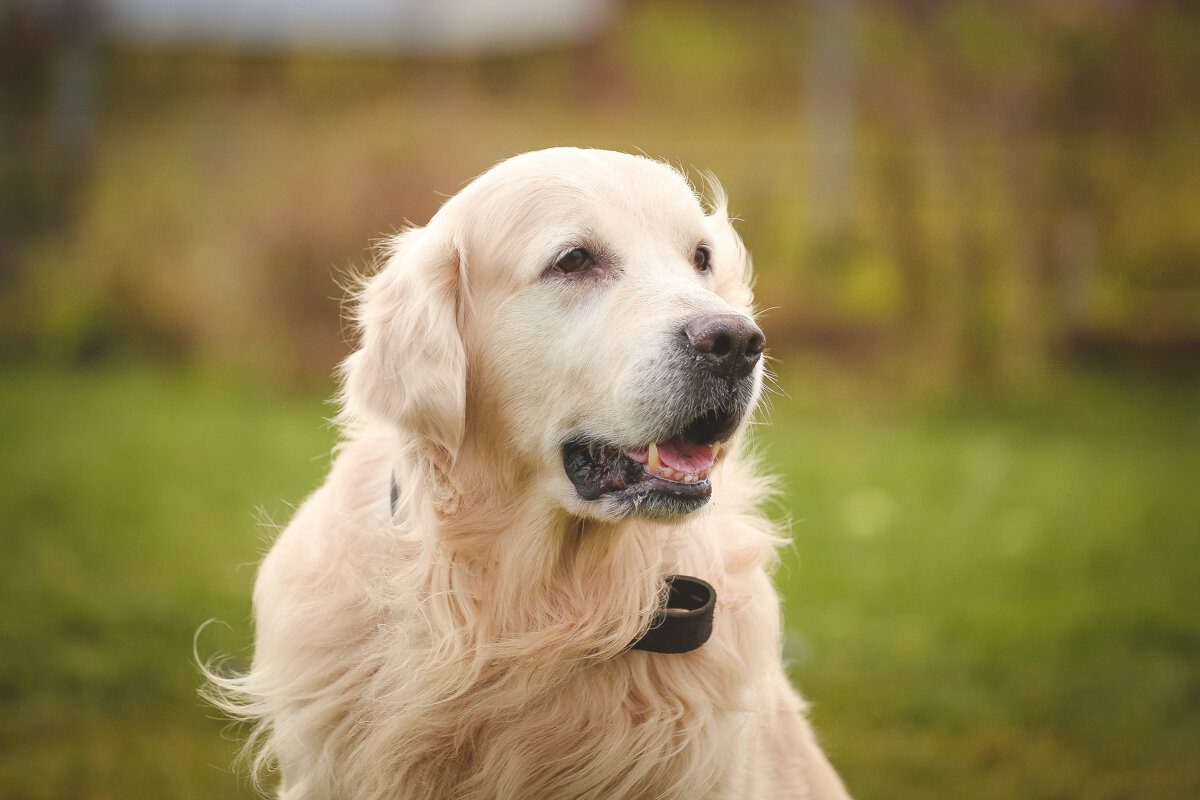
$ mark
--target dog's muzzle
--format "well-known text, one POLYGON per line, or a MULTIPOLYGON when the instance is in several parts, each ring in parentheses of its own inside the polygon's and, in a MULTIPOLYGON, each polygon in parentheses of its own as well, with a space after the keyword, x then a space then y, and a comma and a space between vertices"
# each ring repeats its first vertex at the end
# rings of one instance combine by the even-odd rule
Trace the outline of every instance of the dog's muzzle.
POLYGON ((622 443, 584 434, 571 437, 562 446, 563 468, 583 501, 612 500, 626 512, 655 517, 680 516, 702 507, 711 497, 710 475, 725 441, 733 435, 748 412, 757 388, 756 370, 765 347, 765 337, 751 319, 737 313, 706 314, 689 320, 679 330, 671 346, 674 354, 664 374, 654 384, 664 416, 647 442, 622 443))

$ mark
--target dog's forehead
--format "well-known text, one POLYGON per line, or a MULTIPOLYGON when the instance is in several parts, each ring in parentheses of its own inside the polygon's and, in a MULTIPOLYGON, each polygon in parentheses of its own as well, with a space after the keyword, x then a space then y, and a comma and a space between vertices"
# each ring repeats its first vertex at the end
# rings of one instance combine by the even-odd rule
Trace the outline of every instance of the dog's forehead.
POLYGON ((569 192, 574 191, 603 196, 607 195, 610 202, 619 202, 623 199, 635 201, 648 195, 670 197, 690 207, 698 207, 695 197, 682 174, 667 164, 641 156, 611 151, 568 148, 554 148, 521 155, 502 162, 476 180, 481 183, 495 183, 528 193, 540 190, 569 192))
POLYGON ((643 157, 613 152, 561 148, 527 154, 507 160, 478 178, 460 195, 469 235, 493 240, 498 235, 513 243, 520 241, 540 245, 540 240, 564 235, 590 233, 600 236, 648 234, 676 238, 691 237, 704 226, 705 214, 692 188, 680 173, 664 164, 643 157))

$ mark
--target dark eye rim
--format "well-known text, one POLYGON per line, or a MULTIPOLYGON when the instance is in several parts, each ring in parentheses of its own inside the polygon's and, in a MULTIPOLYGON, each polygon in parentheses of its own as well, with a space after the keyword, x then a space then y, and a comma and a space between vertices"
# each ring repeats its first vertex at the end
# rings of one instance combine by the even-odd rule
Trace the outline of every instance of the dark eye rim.
POLYGON ((552 266, 553 270, 564 275, 573 275, 586 271, 596 263, 595 255, 587 248, 580 245, 576 245, 562 252, 555 260, 552 266))
POLYGON ((712 268, 712 249, 708 244, 702 243, 695 250, 692 257, 692 263, 697 272, 704 274, 711 272, 712 268))

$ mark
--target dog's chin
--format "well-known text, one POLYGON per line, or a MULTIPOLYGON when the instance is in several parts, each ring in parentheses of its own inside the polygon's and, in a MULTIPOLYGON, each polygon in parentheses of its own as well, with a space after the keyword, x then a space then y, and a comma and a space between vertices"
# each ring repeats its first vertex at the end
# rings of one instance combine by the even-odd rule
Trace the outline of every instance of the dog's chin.
POLYGON ((708 503, 712 494, 710 475, 724 442, 733 434, 745 413, 744 409, 718 410, 702 413, 677 431, 664 433, 645 445, 624 445, 584 435, 572 436, 562 447, 563 468, 575 491, 580 510, 590 516, 613 519, 635 516, 658 519, 679 518, 695 512, 708 503))
POLYGON ((711 497, 712 487, 708 478, 691 485, 677 483, 656 478, 648 478, 613 499, 618 509, 624 512, 624 516, 638 516, 653 519, 675 519, 691 514, 706 505, 711 497))

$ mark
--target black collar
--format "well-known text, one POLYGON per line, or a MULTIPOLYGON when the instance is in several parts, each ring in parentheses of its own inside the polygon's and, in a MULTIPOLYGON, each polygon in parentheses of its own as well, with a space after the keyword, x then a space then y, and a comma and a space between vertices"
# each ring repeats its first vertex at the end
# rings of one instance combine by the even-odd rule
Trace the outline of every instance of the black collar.
POLYGON ((698 648, 708 640, 711 634, 716 595, 712 586, 699 578, 674 574, 665 578, 668 585, 668 596, 665 606, 658 611, 647 633, 631 645, 632 649, 659 653, 674 654, 689 652, 698 648))
MULTIPOLYGON (((674 654, 689 652, 702 646, 711 636, 716 596, 712 586, 699 578, 681 575, 667 576, 668 593, 665 605, 657 611, 648 631, 630 645, 631 649, 657 653, 674 654)), ((399 488, 393 475, 390 487, 390 504, 392 515, 395 516, 399 495, 399 488)))

